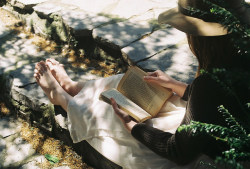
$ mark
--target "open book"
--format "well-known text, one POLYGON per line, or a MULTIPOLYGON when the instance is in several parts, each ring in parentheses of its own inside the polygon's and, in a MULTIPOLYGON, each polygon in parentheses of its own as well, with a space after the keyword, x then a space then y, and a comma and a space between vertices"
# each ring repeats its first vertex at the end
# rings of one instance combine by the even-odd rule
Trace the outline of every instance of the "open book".
POLYGON ((153 117, 157 115, 161 108, 168 98, 172 97, 172 91, 156 84, 150 83, 145 82, 143 78, 147 73, 137 67, 133 66, 128 69, 128 70, 123 77, 119 83, 117 89, 110 89, 101 93, 100 99, 110 104, 111 103, 110 99, 113 98, 115 99, 120 108, 126 112, 138 122, 142 122, 153 117))

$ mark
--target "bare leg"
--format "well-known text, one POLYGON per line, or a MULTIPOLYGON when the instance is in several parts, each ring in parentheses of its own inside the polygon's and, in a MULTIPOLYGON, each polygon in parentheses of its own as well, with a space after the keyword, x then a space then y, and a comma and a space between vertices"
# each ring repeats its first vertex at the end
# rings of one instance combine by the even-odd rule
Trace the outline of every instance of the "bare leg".
POLYGON ((34 76, 36 80, 39 85, 43 90, 51 102, 52 104, 59 105, 66 111, 67 111, 67 106, 70 99, 72 99, 72 95, 71 97, 67 92, 66 93, 63 89, 58 83, 51 73, 48 69, 44 61, 40 61, 42 62, 37 63, 35 67, 34 74, 34 76))
POLYGON ((49 68, 52 74, 57 81, 60 85, 66 92, 72 96, 73 96, 77 95, 82 88, 83 88, 84 84, 84 82, 78 82, 74 81, 69 77, 64 68, 64 66, 54 59, 47 59, 46 62, 46 64, 49 68))

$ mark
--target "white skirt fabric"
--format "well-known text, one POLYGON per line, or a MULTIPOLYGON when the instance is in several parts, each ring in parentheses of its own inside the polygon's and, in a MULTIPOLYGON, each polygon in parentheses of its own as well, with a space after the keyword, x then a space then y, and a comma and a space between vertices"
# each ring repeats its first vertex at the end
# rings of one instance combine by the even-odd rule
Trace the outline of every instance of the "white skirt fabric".
MULTIPOLYGON (((126 168, 131 169, 164 169, 162 168, 171 169, 190 169, 199 168, 199 163, 200 159, 208 158, 203 156, 186 166, 179 166, 165 158, 161 157, 153 152, 141 143, 132 137, 130 133, 125 128, 113 110, 111 105, 110 105, 98 99, 101 92, 110 88, 116 88, 123 75, 122 74, 96 80, 87 81, 82 89, 68 104, 68 128, 73 141, 75 143, 85 140, 100 153, 110 160, 126 169, 126 168)), ((147 120, 146 124, 147 124, 162 130, 174 133, 181 122, 185 113, 186 102, 182 101, 179 96, 174 95, 170 99, 163 107, 157 117, 153 119, 147 120)))

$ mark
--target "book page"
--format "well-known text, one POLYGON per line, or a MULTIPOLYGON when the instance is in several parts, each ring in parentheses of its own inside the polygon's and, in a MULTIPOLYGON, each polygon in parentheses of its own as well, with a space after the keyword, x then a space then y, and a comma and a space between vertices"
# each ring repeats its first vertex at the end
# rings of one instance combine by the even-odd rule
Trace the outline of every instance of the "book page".
POLYGON ((172 92, 169 90, 158 85, 150 83, 145 82, 143 78, 147 73, 136 67, 131 67, 126 73, 121 80, 119 84, 117 89, 124 95, 143 109, 149 113, 153 116, 154 116, 158 113, 162 106, 169 97, 172 96, 172 92))
POLYGON ((146 120, 147 119, 151 118, 151 115, 149 114, 144 110, 130 100, 124 96, 118 91, 115 89, 112 89, 102 92, 101 97, 102 100, 108 102, 110 105, 110 99, 113 98, 115 99, 117 103, 120 107, 120 108, 126 112, 136 120, 136 121, 141 122, 146 120))

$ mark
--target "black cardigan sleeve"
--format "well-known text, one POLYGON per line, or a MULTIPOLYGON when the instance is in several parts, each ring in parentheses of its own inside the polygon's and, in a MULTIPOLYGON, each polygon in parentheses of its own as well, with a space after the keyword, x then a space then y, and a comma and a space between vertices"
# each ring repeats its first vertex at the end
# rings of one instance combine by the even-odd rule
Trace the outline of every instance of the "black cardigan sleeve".
POLYGON ((190 90, 190 85, 188 85, 185 91, 183 96, 182 97, 183 100, 186 101, 188 100, 188 98, 190 90))
MULTIPOLYGON (((211 157, 215 157, 214 155, 218 154, 222 151, 223 147, 219 146, 215 140, 211 137, 207 135, 199 135, 195 136, 189 131, 185 131, 177 132, 173 134, 159 130, 145 124, 137 124, 132 128, 131 134, 138 140, 144 144, 153 151, 162 156, 179 164, 185 164, 192 161, 194 159, 201 153, 205 153, 211 157)), ((227 95, 217 83, 209 78, 205 77, 200 77, 195 80, 188 88, 185 93, 185 95, 189 95, 188 100, 187 106, 186 113, 183 120, 181 124, 189 124, 191 120, 222 125, 225 125, 224 119, 222 115, 218 111, 218 106, 222 104, 226 106, 231 106, 235 101, 227 95)))
MULTIPOLYGON (((198 140, 190 136, 190 133, 184 132, 173 134, 159 130, 155 128, 148 126, 143 123, 139 123, 141 124, 137 124, 132 130, 131 133, 134 137, 145 145, 157 154, 170 160, 176 163, 181 165, 189 163, 191 161, 198 156, 201 151, 203 145, 198 143, 198 140)), ((200 139, 200 141, 205 141, 205 139, 200 139)))

